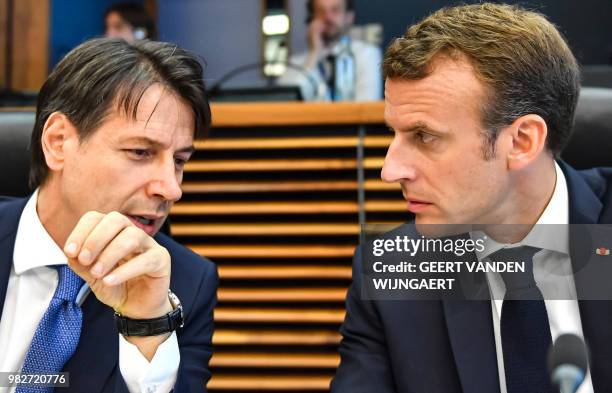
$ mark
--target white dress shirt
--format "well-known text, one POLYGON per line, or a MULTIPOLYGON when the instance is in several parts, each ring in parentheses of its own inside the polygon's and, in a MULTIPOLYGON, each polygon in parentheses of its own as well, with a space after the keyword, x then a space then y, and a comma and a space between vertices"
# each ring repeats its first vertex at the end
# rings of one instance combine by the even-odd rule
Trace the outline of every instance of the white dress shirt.
MULTIPOLYGON (((569 333, 574 334, 584 339, 572 270, 569 252, 569 208, 568 189, 564 175, 560 167, 555 162, 556 176, 556 182, 554 191, 550 201, 534 227, 522 241, 513 245, 530 246, 543 249, 534 255, 533 260, 534 279, 543 296, 550 325, 551 334, 553 342, 559 335, 569 333), (565 277, 564 281, 558 278, 565 277)), ((487 275, 492 298, 491 306, 501 393, 507 393, 506 385, 500 326, 501 313, 505 291, 505 286, 499 273, 489 273, 487 275)), ((475 252, 479 261, 489 261, 488 256, 509 245, 497 243, 490 238, 486 238, 484 252, 475 252)), ((577 393, 593 393, 593 387, 589 371, 584 381, 577 393)))
MULTIPOLYGON (((350 39, 350 46, 355 62, 355 101, 373 101, 382 99, 382 78, 380 70, 382 58, 382 51, 378 47, 360 40, 350 39)), ((305 69, 301 72, 288 66, 285 73, 278 80, 279 84, 288 86, 292 85, 299 86, 305 101, 322 101, 329 100, 328 88, 324 77, 321 73, 317 64, 313 69, 305 69)), ((303 52, 290 57, 289 63, 300 67, 305 67, 309 52, 303 52)), ((325 49, 325 54, 322 58, 334 52, 336 47, 325 49)))
MULTIPOLYGON (((22 367, 28 350, 38 325, 47 309, 58 284, 58 271, 48 266, 67 264, 67 259, 60 247, 54 242, 40 221, 36 210, 37 190, 27 203, 21 216, 17 230, 11 270, 0 325, 0 372, 18 372, 22 367)), ((173 387, 176 380, 180 358, 176 334, 174 333, 159 347, 150 363, 135 346, 119 335, 119 360, 120 370, 130 392, 169 392, 173 387)), ((86 296, 91 292, 85 283, 77 297, 77 303, 82 304, 86 296)), ((0 393, 14 393, 15 388, 0 388, 0 393)))

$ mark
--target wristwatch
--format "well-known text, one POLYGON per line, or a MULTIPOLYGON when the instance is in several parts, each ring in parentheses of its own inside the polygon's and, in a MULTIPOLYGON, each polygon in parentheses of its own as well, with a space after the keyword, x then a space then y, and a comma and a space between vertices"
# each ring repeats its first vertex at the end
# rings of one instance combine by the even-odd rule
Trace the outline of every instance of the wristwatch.
POLYGON ((184 323, 183 309, 179 299, 174 293, 169 290, 168 294, 170 302, 174 309, 166 315, 157 318, 145 319, 134 319, 126 317, 116 311, 114 316, 117 328, 120 334, 127 336, 152 336, 159 335, 171 332, 183 327, 184 323))

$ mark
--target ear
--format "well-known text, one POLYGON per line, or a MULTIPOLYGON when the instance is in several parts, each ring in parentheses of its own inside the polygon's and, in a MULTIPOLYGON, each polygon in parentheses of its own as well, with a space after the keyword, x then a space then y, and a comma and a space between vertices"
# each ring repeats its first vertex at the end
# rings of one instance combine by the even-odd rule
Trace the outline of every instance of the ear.
POLYGON ((507 156, 509 170, 518 170, 523 169, 539 157, 542 152, 546 150, 547 124, 541 116, 533 114, 529 114, 516 119, 507 130, 510 134, 512 144, 507 156))
POLYGON ((53 112, 48 118, 44 125, 41 137, 41 143, 47 165, 51 171, 60 171, 63 169, 66 155, 66 153, 78 146, 78 134, 76 128, 68 118, 62 112, 53 112))

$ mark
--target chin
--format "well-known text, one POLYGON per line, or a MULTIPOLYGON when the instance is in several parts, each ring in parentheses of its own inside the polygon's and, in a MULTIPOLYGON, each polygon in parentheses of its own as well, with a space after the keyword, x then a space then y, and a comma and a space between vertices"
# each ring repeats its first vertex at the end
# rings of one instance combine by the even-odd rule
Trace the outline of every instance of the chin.
POLYGON ((451 236, 470 232, 471 228, 471 224, 459 224, 452 222, 449 218, 430 216, 421 216, 417 215, 415 218, 415 225, 419 233, 426 237, 434 238, 451 236))

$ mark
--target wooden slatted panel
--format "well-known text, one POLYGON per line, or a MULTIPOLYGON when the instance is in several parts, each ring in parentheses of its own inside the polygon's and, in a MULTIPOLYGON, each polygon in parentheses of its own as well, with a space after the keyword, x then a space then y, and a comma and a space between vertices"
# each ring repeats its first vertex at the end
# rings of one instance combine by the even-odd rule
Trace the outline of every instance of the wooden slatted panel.
POLYGON ((228 266, 219 266, 219 272, 220 276, 226 279, 259 280, 264 280, 283 279, 287 280, 294 279, 316 279, 323 280, 327 279, 344 280, 350 280, 352 272, 351 267, 347 266, 331 266, 311 265, 289 266, 267 265, 232 265, 228 266))
POLYGON ((225 322, 238 323, 272 323, 303 324, 306 326, 310 326, 314 324, 339 324, 344 320, 345 311, 340 309, 308 308, 269 308, 245 307, 228 307, 220 306, 215 309, 215 321, 221 323, 225 322))
POLYGON ((336 368, 339 363, 339 356, 335 354, 289 353, 257 353, 259 352, 228 353, 220 352, 213 355, 210 363, 212 367, 229 367, 254 368, 336 368))
POLYGON ((228 214, 233 215, 256 214, 278 214, 289 213, 306 214, 311 213, 315 214, 332 213, 357 213, 359 204, 355 201, 315 201, 301 200, 288 202, 282 201, 222 202, 210 202, 205 204, 199 203, 185 203, 177 205, 172 209, 172 214, 181 215, 193 215, 204 214, 217 215, 228 214))
POLYGON ((172 225, 172 233, 177 236, 181 235, 198 236, 249 235, 254 236, 265 235, 294 236, 317 235, 356 235, 360 232, 360 227, 358 223, 311 223, 300 222, 291 224, 277 223, 254 223, 202 224, 178 224, 172 225))
MULTIPOLYGON (((191 161, 185 165, 185 172, 219 172, 242 171, 252 172, 257 171, 272 171, 276 172, 299 171, 332 170, 338 170, 357 169, 357 160, 355 159, 316 158, 318 159, 298 159, 294 160, 282 159, 223 160, 206 161, 200 160, 191 161)), ((364 159, 364 167, 367 169, 379 169, 383 167, 384 157, 372 157, 364 159)))
POLYGON ((292 391, 328 391, 333 374, 331 373, 321 375, 277 375, 263 374, 254 376, 242 375, 214 375, 207 386, 210 391, 225 391, 229 390, 234 391, 292 391))
MULTIPOLYGON (((254 180, 247 183, 239 183, 212 181, 187 181, 183 184, 182 188, 185 193, 199 193, 203 194, 224 193, 236 193, 277 192, 314 192, 337 191, 356 191, 359 184, 355 181, 281 181, 271 182, 254 180)), ((364 187, 366 191, 389 190, 396 191, 400 189, 399 185, 395 183, 386 183, 376 179, 366 179, 364 183, 364 187)))
POLYGON ((282 258, 305 258, 309 259, 316 258, 349 258, 353 255, 354 245, 301 244, 293 245, 292 244, 282 245, 272 244, 268 245, 264 244, 249 245, 235 244, 217 244, 197 245, 188 245, 193 251, 203 256, 207 256, 214 259, 233 258, 258 259, 265 258, 271 258, 275 259, 282 258))
POLYGON ((254 302, 330 302, 335 303, 343 301, 345 297, 347 288, 317 288, 297 287, 285 288, 220 288, 218 292, 218 297, 219 301, 228 303, 235 302, 245 302, 249 303, 254 302))
MULTIPOLYGON (((221 281, 215 313, 216 332, 213 338, 215 350, 211 363, 213 377, 208 386, 210 391, 326 391, 339 360, 337 350, 340 340, 338 329, 344 318, 344 300, 351 277, 351 259, 360 234, 359 215, 362 208, 369 214, 392 214, 405 211, 405 202, 386 195, 402 196, 397 185, 383 183, 379 177, 384 158, 384 150, 392 140, 388 132, 369 135, 361 141, 357 133, 359 124, 379 124, 383 131, 382 103, 352 104, 220 104, 213 107, 213 130, 211 139, 195 143, 196 153, 186 168, 183 186, 184 200, 176 204, 171 213, 173 236, 197 253, 208 257, 217 263, 221 281), (367 198, 363 207, 357 201, 361 186, 367 192, 382 193, 382 197, 367 198), (357 154, 360 142, 369 154, 362 163, 358 163, 357 154), (358 183, 358 171, 361 166, 367 171, 365 183, 358 183)), ((381 218, 376 222, 396 224, 402 220, 381 218)))
MULTIPOLYGON (((220 138, 201 141, 196 141, 195 145, 196 149, 203 150, 247 150, 270 149, 299 149, 357 147, 359 141, 359 137, 299 137, 297 138, 285 137, 279 138, 220 138)), ((367 147, 387 147, 391 142, 392 138, 385 136, 370 136, 365 138, 364 145, 367 147)))
POLYGON ((339 126, 343 125, 354 126, 361 124, 384 124, 384 102, 346 102, 330 104, 326 103, 284 103, 275 102, 271 103, 221 103, 211 106, 213 122, 213 126, 217 128, 236 127, 250 128, 264 126, 280 126, 285 128, 279 132, 280 136, 291 135, 291 130, 286 126, 311 126, 332 125, 339 126))
MULTIPOLYGON (((323 224, 311 223, 297 222, 292 224, 274 223, 266 223, 258 224, 242 223, 220 224, 178 224, 172 225, 172 234, 179 236, 224 236, 233 235, 266 236, 275 235, 288 237, 291 236, 326 236, 359 235, 361 228, 358 223, 327 223, 323 224)), ((401 224, 403 222, 399 221, 397 222, 372 222, 371 224, 388 226, 392 228, 401 224)))
MULTIPOLYGON (((213 194, 214 193, 239 193, 284 192, 299 192, 303 191, 310 192, 341 191, 356 191, 358 187, 358 183, 353 180, 327 181, 264 181, 252 180, 252 181, 241 183, 213 181, 186 181, 182 186, 183 192, 188 193, 213 194)), ((378 184, 370 183, 370 187, 381 187, 378 184)))
MULTIPOLYGON (((327 214, 350 213, 357 213, 359 209, 358 203, 350 201, 315 201, 301 200, 292 202, 276 201, 272 202, 268 201, 238 202, 209 202, 205 204, 195 202, 179 204, 173 207, 172 214, 179 215, 237 215, 260 214, 327 214)), ((400 200, 372 200, 364 202, 366 211, 406 211, 406 204, 400 200)))
POLYGON ((356 169, 356 159, 315 158, 317 159, 300 159, 296 160, 284 159, 261 159, 239 160, 234 159, 228 160, 200 161, 192 161, 186 164, 185 168, 185 172, 217 172, 244 171, 248 172, 261 171, 283 172, 292 171, 336 170, 356 169))
POLYGON ((282 330, 276 329, 272 330, 244 329, 240 330, 232 329, 217 329, 214 335, 213 342, 214 345, 230 345, 253 346, 259 346, 263 345, 278 346, 288 345, 293 346, 298 346, 337 345, 340 341, 341 337, 340 333, 328 330, 315 329, 305 330, 282 330))

